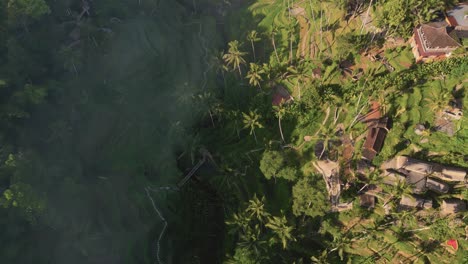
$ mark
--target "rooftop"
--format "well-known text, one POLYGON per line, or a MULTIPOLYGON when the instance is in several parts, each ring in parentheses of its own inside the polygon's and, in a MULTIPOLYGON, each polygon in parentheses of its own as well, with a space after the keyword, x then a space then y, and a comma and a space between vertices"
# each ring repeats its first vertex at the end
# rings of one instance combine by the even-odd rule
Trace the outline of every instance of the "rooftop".
POLYGON ((447 200, 443 200, 441 206, 441 213, 446 215, 451 214, 453 214, 467 210, 466 209, 466 205, 465 201, 456 199, 445 199, 447 200))
POLYGON ((273 90, 272 100, 272 104, 275 106, 279 106, 280 104, 289 102, 289 101, 293 100, 293 98, 290 94, 288 90, 282 86, 276 86, 273 90))
POLYGON ((440 193, 446 193, 449 191, 449 187, 447 184, 428 178, 426 182, 426 187, 430 190, 440 193))
POLYGON ((409 185, 411 185, 415 193, 421 193, 425 191, 426 189, 426 175, 424 174, 417 173, 413 172, 409 172, 407 175, 406 180, 409 185))
POLYGON ((363 157, 369 160, 373 160, 380 150, 382 149, 387 132, 388 128, 388 118, 381 118, 376 121, 372 121, 371 124, 368 124, 368 132, 363 147, 363 154, 362 152, 363 157))
POLYGON ((426 46, 431 49, 442 48, 455 48, 461 46, 455 31, 449 28, 445 27, 441 27, 433 26, 428 24, 424 24, 420 26, 421 37, 424 41, 426 46))
MULTIPOLYGON (((448 16, 453 18, 456 21, 457 25, 463 26, 464 26, 468 27, 468 4, 466 3, 461 3, 448 12, 448 16)), ((452 26, 456 26, 456 25, 452 25, 452 26)))
POLYGON ((406 177, 403 175, 397 172, 389 171, 385 171, 383 177, 383 183, 384 183, 388 185, 392 185, 394 186, 401 182, 405 181, 406 177))
POLYGON ((360 206, 363 207, 370 208, 374 208, 375 206, 375 196, 368 194, 363 194, 361 195, 360 196, 360 206))
POLYGON ((400 201, 400 208, 403 209, 407 209, 420 208, 418 209, 424 208, 425 199, 424 201, 424 199, 417 196, 409 195, 403 195, 400 201))

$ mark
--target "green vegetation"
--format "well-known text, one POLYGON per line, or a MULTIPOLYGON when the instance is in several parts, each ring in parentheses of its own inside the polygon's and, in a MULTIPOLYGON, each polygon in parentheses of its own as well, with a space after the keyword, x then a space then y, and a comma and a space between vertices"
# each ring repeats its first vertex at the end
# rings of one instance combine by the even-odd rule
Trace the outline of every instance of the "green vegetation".
POLYGON ((369 1, 264 0, 246 1, 183 0, 173 1, 95 1, 9 0, 0 2, 0 185, 1 259, 5 263, 384 263, 393 261, 424 263, 462 263, 467 259, 466 212, 445 217, 439 214, 442 200, 447 198, 468 199, 464 183, 449 183, 450 192, 441 195, 427 190, 421 195, 435 202, 430 210, 397 211, 399 200, 414 190, 404 181, 391 186, 384 184, 379 168, 358 173, 367 126, 362 120, 375 101, 381 114, 392 120, 382 149, 372 163, 376 167, 399 154, 434 162, 467 169, 468 141, 467 120, 464 116, 445 124, 449 129, 441 129, 443 111, 454 110, 456 104, 468 105, 468 59, 462 50, 453 53, 450 59, 415 65, 411 48, 406 41, 415 25, 435 19, 438 13, 455 4, 450 1, 383 0, 369 1), (377 204, 369 209, 360 206, 359 194, 373 186, 376 190, 377 204), (444 244, 447 239, 458 239, 459 251, 451 250, 444 244), (414 132, 417 124, 426 127, 419 133, 414 132))

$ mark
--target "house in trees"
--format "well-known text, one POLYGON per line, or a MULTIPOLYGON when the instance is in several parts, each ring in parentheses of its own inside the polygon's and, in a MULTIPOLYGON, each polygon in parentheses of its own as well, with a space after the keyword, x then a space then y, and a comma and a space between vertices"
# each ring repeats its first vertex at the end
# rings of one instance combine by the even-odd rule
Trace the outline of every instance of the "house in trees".
POLYGON ((377 199, 377 197, 381 197, 382 196, 378 196, 383 194, 383 192, 382 188, 374 184, 371 184, 366 187, 366 191, 359 196, 360 200, 360 206, 366 208, 370 209, 374 209, 377 199))
MULTIPOLYGON (((466 177, 467 173, 464 169, 449 166, 445 166, 440 164, 423 161, 408 157, 404 156, 398 156, 382 164, 381 169, 385 171, 391 170, 396 171, 406 176, 419 174, 426 177, 437 178, 444 181, 451 182, 464 182, 466 177)), ((415 177, 415 181, 418 179, 415 177)))
POLYGON ((443 59, 450 56, 453 51, 463 46, 461 40, 467 38, 468 38, 468 3, 461 3, 448 12, 447 13, 445 21, 433 22, 417 26, 413 31, 413 35, 410 41, 416 62, 424 62, 431 60, 443 59))
POLYGON ((293 98, 290 94, 288 90, 282 86, 276 86, 273 90, 272 101, 272 105, 277 106, 278 106, 284 103, 288 103, 293 100, 293 98))
POLYGON ((372 161, 375 157, 381 150, 383 146, 385 138, 387 134, 388 130, 388 118, 384 117, 379 119, 375 121, 371 121, 368 125, 368 129, 366 139, 363 146, 362 156, 367 160, 372 161))
POLYGON ((440 194, 448 193, 450 189, 449 183, 465 182, 466 172, 464 169, 446 166, 440 164, 422 161, 408 157, 402 156, 398 156, 382 164, 381 168, 384 172, 382 176, 386 184, 394 185, 398 182, 404 180, 412 187, 414 193, 424 193, 427 189, 440 194))
POLYGON ((406 176, 395 171, 390 171, 386 170, 382 175, 383 181, 383 183, 388 185, 395 186, 399 183, 402 182, 403 182, 406 180, 406 176))
POLYGON ((362 155, 365 160, 372 161, 378 153, 382 149, 385 138, 389 128, 388 122, 388 118, 384 117, 381 117, 380 107, 379 103, 374 101, 371 105, 369 112, 363 116, 363 120, 367 125, 367 135, 363 147, 362 155))
POLYGON ((461 3, 453 8, 453 9, 447 12, 447 16, 446 18, 447 22, 450 26, 454 28, 459 38, 468 38, 468 3, 461 3))
POLYGON ((363 207, 367 208, 372 209, 375 207, 375 203, 376 197, 373 195, 365 193, 360 195, 360 206, 363 207))
POLYGON ((427 179, 426 174, 423 174, 409 170, 407 173, 406 181, 408 185, 412 187, 414 193, 422 193, 426 191, 426 185, 427 179))
POLYGON ((435 22, 420 25, 414 28, 412 37, 410 40, 413 54, 416 58, 416 62, 425 62, 429 60, 439 60, 451 56, 453 51, 462 46, 458 35, 454 28, 447 25, 445 21, 441 22, 435 22))
POLYGON ((427 178, 426 183, 426 188, 435 192, 443 194, 446 193, 448 193, 449 189, 449 188, 448 184, 429 178, 427 178))
POLYGON ((432 200, 426 199, 424 199, 418 196, 410 195, 403 195, 401 199, 399 204, 399 208, 402 210, 421 209, 428 209, 432 208, 432 200))
POLYGON ((445 199, 447 200, 443 200, 440 208, 442 216, 443 215, 444 215, 457 214, 455 213, 466 211, 466 204, 464 200, 452 199, 445 199))

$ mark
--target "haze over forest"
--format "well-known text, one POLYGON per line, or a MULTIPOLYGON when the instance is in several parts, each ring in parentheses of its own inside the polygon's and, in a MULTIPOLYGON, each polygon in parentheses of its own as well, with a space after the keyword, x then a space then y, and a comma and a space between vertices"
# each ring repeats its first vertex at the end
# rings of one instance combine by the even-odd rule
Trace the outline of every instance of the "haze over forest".
POLYGON ((445 13, 459 1, 425 0, 325 1, 311 0, 2 0, 0 7, 0 263, 389 263, 438 263, 437 258, 458 264, 468 260, 468 245, 464 238, 468 219, 465 211, 445 217, 438 213, 446 199, 468 200, 466 182, 447 183, 449 190, 442 195, 429 191, 419 194, 434 201, 434 207, 424 215, 422 208, 405 211, 398 210, 400 199, 414 193, 414 186, 402 182, 389 187, 383 183, 381 167, 389 160, 404 155, 466 171, 468 167, 468 134, 466 116, 449 123, 450 132, 437 130, 437 122, 453 101, 467 105, 468 70, 467 41, 461 38, 459 48, 445 60, 416 64, 410 41, 415 26, 433 21, 441 22, 445 13), (367 164, 365 172, 357 172, 368 127, 364 115, 374 109, 391 120, 383 148, 367 164), (342 188, 335 201, 325 173, 316 166, 321 162, 339 164, 336 173, 342 188), (370 209, 360 207, 360 195, 375 185, 382 193, 373 198, 378 204, 370 209), (346 212, 335 211, 338 200, 353 206, 346 212), (458 239, 458 251, 447 249, 444 242, 458 239), (415 125, 426 127, 416 136, 415 125))

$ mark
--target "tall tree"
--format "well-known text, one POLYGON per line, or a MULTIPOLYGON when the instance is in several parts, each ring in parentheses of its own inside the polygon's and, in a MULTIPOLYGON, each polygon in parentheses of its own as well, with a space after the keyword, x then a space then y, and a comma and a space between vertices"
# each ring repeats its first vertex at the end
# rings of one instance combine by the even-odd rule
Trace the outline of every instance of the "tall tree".
POLYGON ((262 128, 263 126, 259 121, 261 117, 262 116, 256 112, 258 111, 251 111, 247 114, 248 113, 243 113, 243 117, 244 129, 249 129, 249 131, 250 135, 254 134, 253 135, 256 143, 258 143, 255 131, 256 128, 262 128))
POLYGON ((278 55, 276 44, 275 37, 278 33, 279 31, 277 26, 275 25, 273 25, 271 29, 270 34, 272 45, 274 49, 274 51, 278 64, 281 64, 281 62, 278 55))
POLYGON ((439 80, 437 90, 433 88, 430 93, 430 97, 424 99, 427 103, 428 107, 436 114, 441 111, 445 109, 448 105, 449 100, 451 96, 451 94, 442 84, 439 80))
POLYGON ((249 217, 254 217, 261 223, 265 221, 270 215, 266 210, 265 207, 265 196, 260 199, 257 198, 256 193, 253 198, 248 202, 248 206, 246 210, 246 212, 251 216, 249 217))
POLYGON ((278 106, 273 106, 273 107, 275 114, 278 119, 278 123, 280 135, 283 143, 285 142, 285 141, 282 129, 281 121, 285 114, 286 114, 286 110, 284 107, 283 103, 279 103, 281 104, 278 106))
POLYGON ((45 0, 9 0, 7 5, 10 23, 13 25, 20 23, 27 31, 27 27, 28 21, 38 19, 43 16, 50 13, 50 9, 45 0))
POLYGON ((309 70, 311 66, 306 60, 300 60, 296 65, 292 65, 287 68, 289 75, 287 76, 296 79, 296 82, 295 87, 298 88, 298 100, 301 100, 301 86, 304 85, 305 81, 309 79, 310 79, 311 76, 309 70))
POLYGON ((224 86, 226 86, 225 72, 229 70, 228 69, 225 64, 223 59, 224 53, 223 51, 218 51, 214 54, 212 55, 210 61, 211 67, 215 67, 214 68, 215 73, 220 74, 222 75, 224 86))
POLYGON ((333 126, 327 126, 321 125, 321 127, 318 134, 319 138, 319 139, 323 140, 323 147, 321 152, 318 158, 321 159, 325 152, 325 151, 329 149, 329 146, 331 142, 333 139, 337 139, 336 132, 336 128, 333 126))
POLYGON ((254 61, 256 61, 256 55, 254 43, 259 41, 261 40, 257 31, 253 30, 249 32, 247 36, 247 40, 250 41, 253 54, 254 58, 254 61))
POLYGON ((290 164, 291 160, 286 160, 286 154, 282 151, 267 150, 263 153, 262 158, 260 161, 260 169, 261 171, 267 179, 275 178, 282 178, 287 180, 292 181, 296 179, 298 174, 298 171, 295 164, 290 164))
POLYGON ((235 40, 228 43, 229 48, 227 53, 223 55, 223 58, 227 65, 231 67, 233 71, 237 69, 239 72, 240 77, 242 76, 241 67, 241 65, 245 64, 246 62, 244 58, 243 58, 247 53, 239 50, 239 46, 242 45, 236 40, 235 40))
POLYGON ((324 182, 320 176, 314 174, 305 177, 301 179, 294 185, 292 190, 293 204, 292 208, 294 215, 298 216, 302 215, 306 215, 311 217, 322 216, 330 209, 327 192, 325 187, 324 182))
POLYGON ((260 89, 261 87, 261 86, 260 82, 263 81, 261 74, 265 73, 264 69, 259 65, 255 63, 250 63, 250 68, 248 72, 246 77, 249 81, 249 84, 255 87, 258 86, 260 89))
POLYGON ((280 242, 284 250, 285 249, 287 248, 289 242, 297 240, 293 236, 292 232, 294 229, 293 227, 288 225, 287 221, 285 216, 280 217, 274 216, 270 217, 268 222, 265 226, 270 229, 272 230, 275 235, 271 240, 272 243, 280 242))

